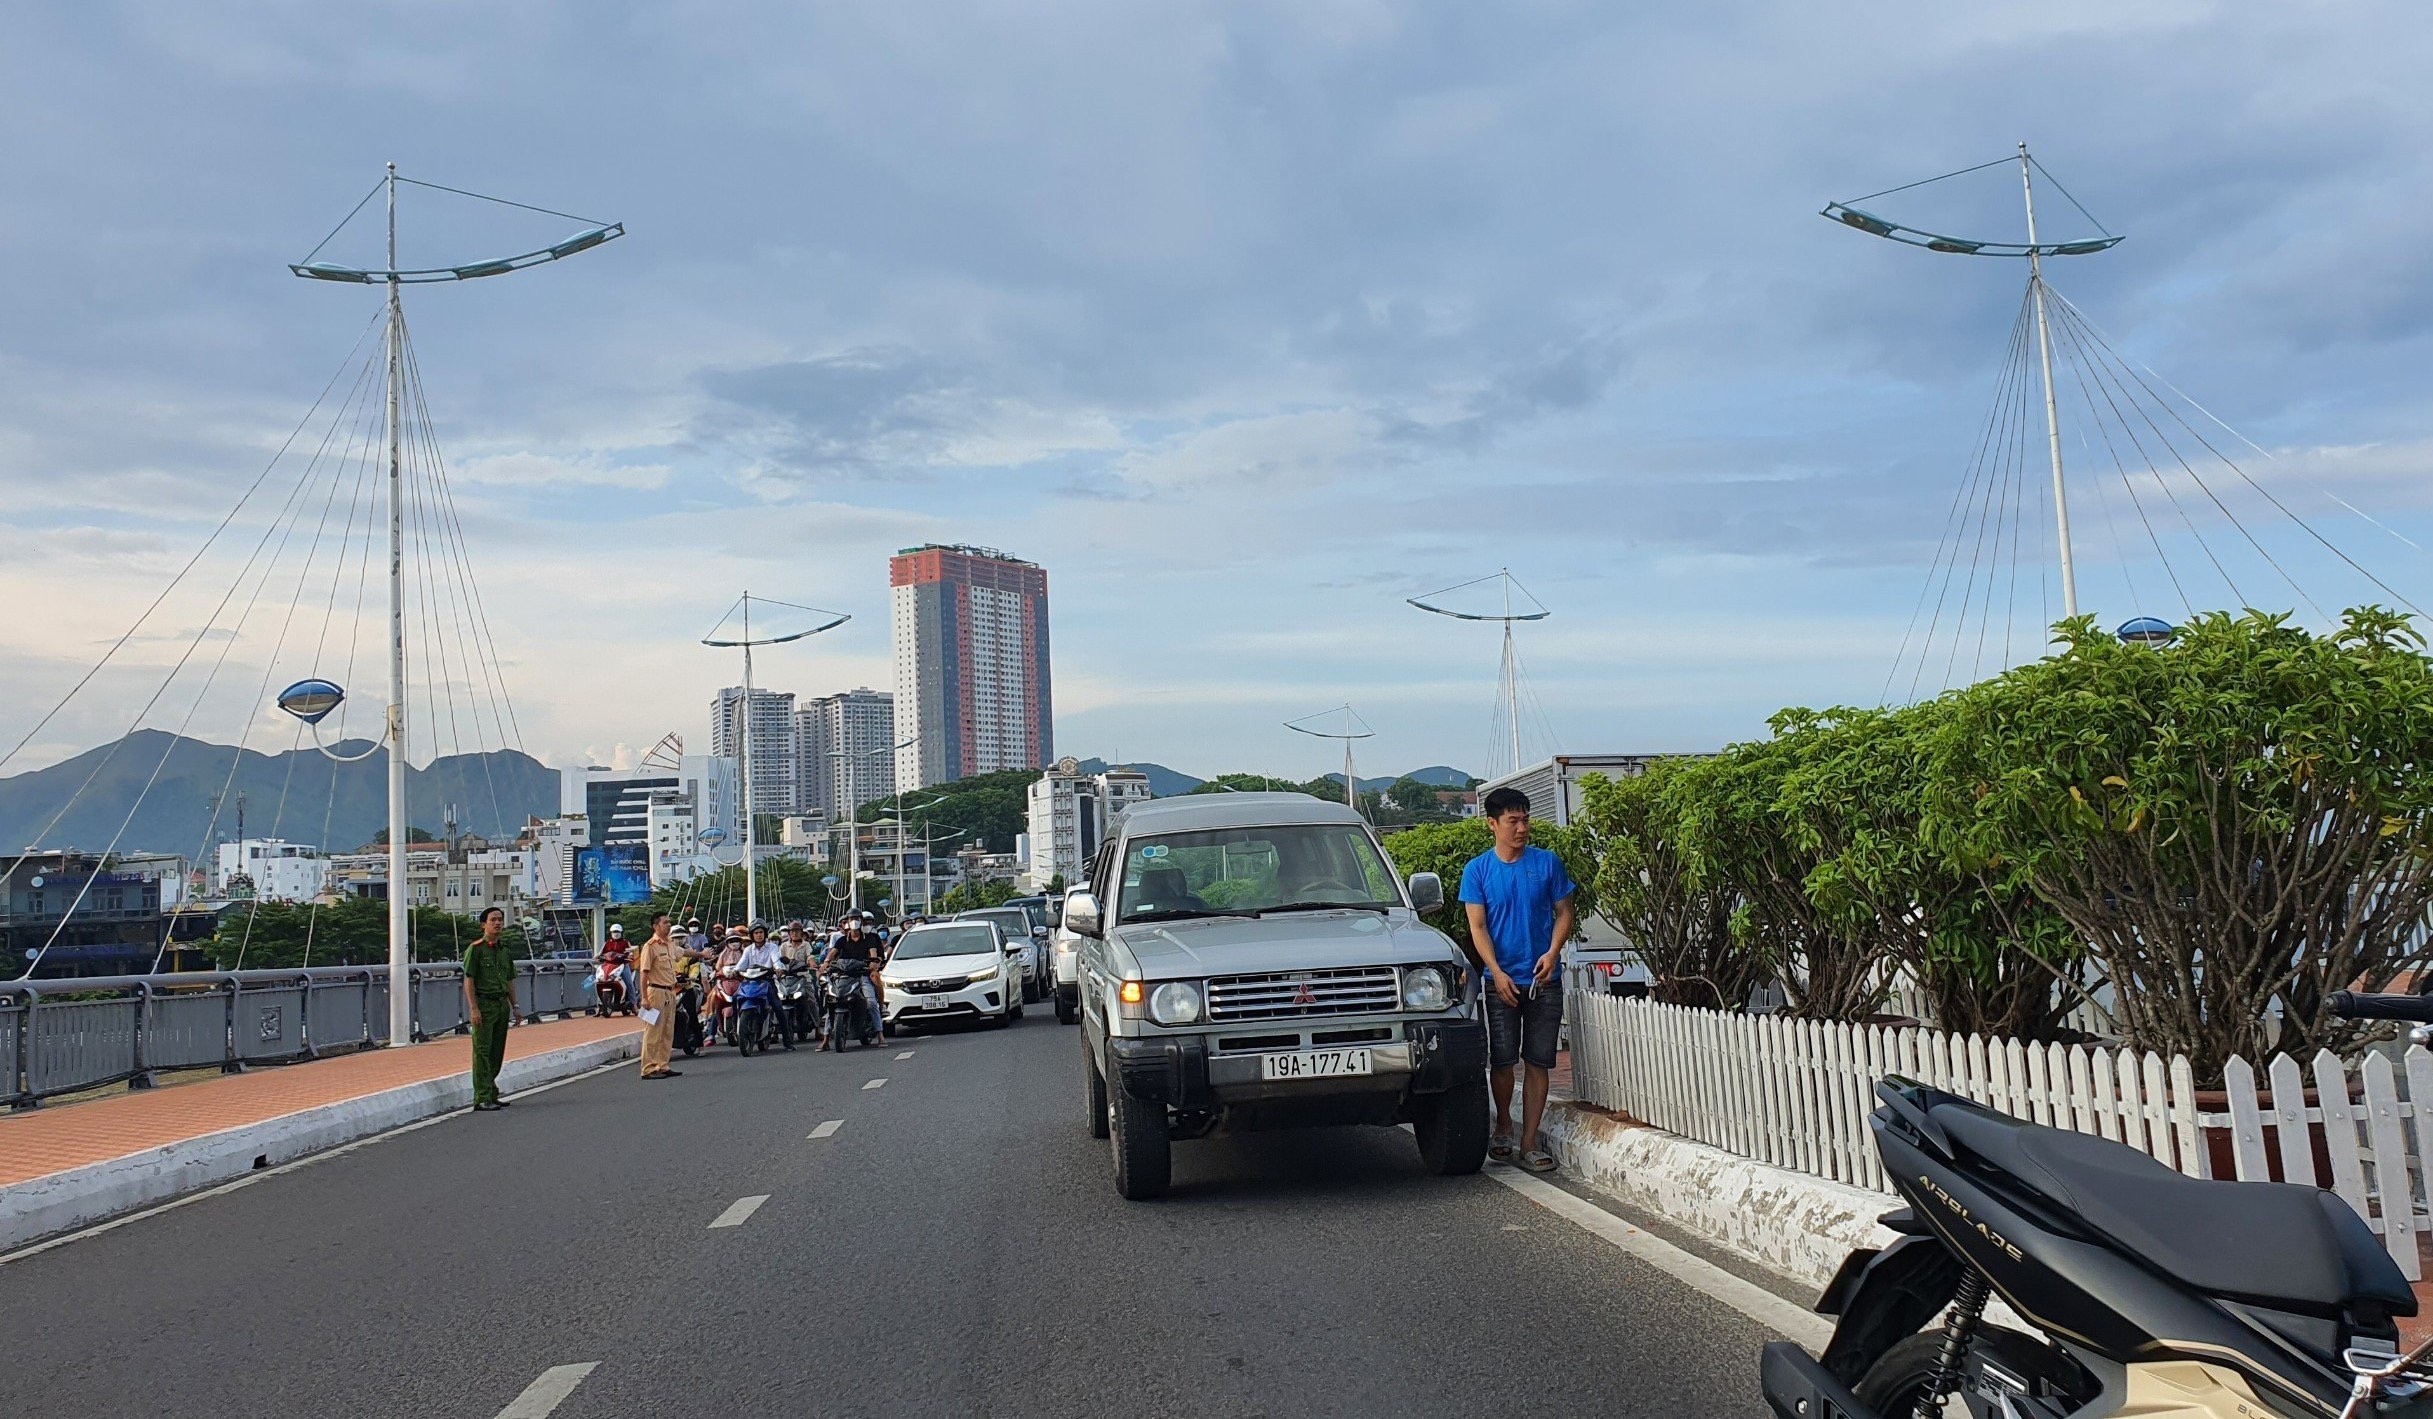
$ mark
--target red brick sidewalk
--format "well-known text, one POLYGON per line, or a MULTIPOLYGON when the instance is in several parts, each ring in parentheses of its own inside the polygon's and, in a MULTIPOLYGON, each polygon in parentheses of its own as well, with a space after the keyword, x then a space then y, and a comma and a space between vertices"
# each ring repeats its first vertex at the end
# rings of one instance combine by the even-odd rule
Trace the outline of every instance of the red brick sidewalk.
MULTIPOLYGON (((364 1052, 300 1064, 268 1067, 176 1087, 134 1091, 0 1117, 0 1187, 207 1135, 470 1070, 469 1040, 450 1036, 425 1044, 364 1052)), ((509 1060, 640 1031, 633 1019, 581 1017, 510 1029, 506 1053, 509 1060)))

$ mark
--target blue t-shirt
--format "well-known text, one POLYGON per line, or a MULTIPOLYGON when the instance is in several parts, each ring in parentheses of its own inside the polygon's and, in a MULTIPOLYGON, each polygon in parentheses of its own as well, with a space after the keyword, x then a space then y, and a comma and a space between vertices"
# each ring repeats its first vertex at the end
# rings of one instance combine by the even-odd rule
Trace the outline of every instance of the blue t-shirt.
POLYGON ((1536 962, 1552 948, 1557 905, 1572 896, 1576 888, 1557 854, 1535 846, 1525 846, 1517 860, 1507 863, 1491 848, 1471 860, 1463 869, 1458 896, 1461 903, 1483 905, 1498 967, 1524 988, 1534 979, 1536 962))

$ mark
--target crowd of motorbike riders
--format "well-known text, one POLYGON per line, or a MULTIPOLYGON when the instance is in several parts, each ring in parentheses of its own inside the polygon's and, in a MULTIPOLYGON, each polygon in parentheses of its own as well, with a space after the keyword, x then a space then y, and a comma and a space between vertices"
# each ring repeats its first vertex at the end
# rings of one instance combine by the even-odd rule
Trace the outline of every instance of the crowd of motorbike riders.
MULTIPOLYGON (((688 1056, 723 1041, 747 1057, 773 1044, 791 1052, 799 1040, 840 1052, 850 1043, 869 1046, 886 1040, 883 988, 878 975, 894 934, 866 910, 825 925, 790 920, 774 936, 768 926, 685 921, 676 938, 683 961, 675 1001, 674 1046, 688 1056)), ((595 999, 602 1014, 637 1013, 638 995, 633 954, 621 925, 613 925, 593 958, 595 999)))

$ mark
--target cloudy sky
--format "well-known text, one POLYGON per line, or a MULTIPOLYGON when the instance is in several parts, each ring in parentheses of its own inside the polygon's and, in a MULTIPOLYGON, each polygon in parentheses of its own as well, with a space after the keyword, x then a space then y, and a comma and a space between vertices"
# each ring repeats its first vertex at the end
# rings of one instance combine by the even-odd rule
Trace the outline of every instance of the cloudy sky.
MULTIPOLYGON (((627 240, 528 275, 411 291, 408 316, 524 745, 553 764, 631 755, 671 729, 703 739, 708 695, 733 666, 696 643, 740 589, 853 613, 845 629, 766 656, 761 679, 806 694, 888 681, 885 557, 928 539, 997 545, 1050 568, 1060 748, 1185 768, 1317 773, 1329 755, 1279 722, 1350 701, 1377 730, 1363 769, 1493 761, 1494 631, 1421 616, 1402 599, 1508 566, 1555 614, 1523 632, 1531 750, 1697 749, 1757 733, 1777 706, 1881 699, 2002 385, 2023 272, 2016 263, 1928 255, 1820 221, 1819 205, 2004 155, 2020 138, 2125 244, 2053 275, 2125 357, 2169 380, 2272 455, 2212 431, 2259 479, 2407 598, 2433 596, 2425 556, 2332 505, 2327 490, 2425 541, 2433 36, 2412 4, 1705 5, 1276 3, 417 4, 294 3, 12 6, 0 24, 0 530, 0 750, 33 732, 11 773, 122 733, 237 576, 217 550, 87 690, 35 727, 208 536, 346 359, 379 297, 286 272, 395 159, 403 174, 629 224, 627 240)), ((235 642, 211 636, 142 722, 284 748, 255 688, 310 659, 261 649, 285 603, 322 601, 327 568, 270 587, 235 642), (226 669, 199 709, 191 685, 206 662, 226 669)), ((405 189, 406 264, 450 264, 558 240, 569 222, 405 189)), ((2099 488, 2078 498, 2082 594, 2108 624, 2157 598, 2099 488)), ((2016 169, 1997 168, 1870 206, 1980 236, 2018 236, 2016 169)), ((2029 468, 2010 534, 2024 578, 2045 576, 2053 539, 2029 468)), ((2304 572, 2309 535, 2249 512, 2259 543, 2304 572)), ((377 227, 359 220, 324 255, 371 263, 377 227)), ((261 502, 217 546, 246 549, 275 508, 261 502)), ((2296 598, 2248 578, 2240 597, 2287 610, 2296 598)), ((2067 433, 2073 462, 2109 456, 2083 427, 2067 433)), ((2089 230, 2048 194, 2048 235, 2089 230)))

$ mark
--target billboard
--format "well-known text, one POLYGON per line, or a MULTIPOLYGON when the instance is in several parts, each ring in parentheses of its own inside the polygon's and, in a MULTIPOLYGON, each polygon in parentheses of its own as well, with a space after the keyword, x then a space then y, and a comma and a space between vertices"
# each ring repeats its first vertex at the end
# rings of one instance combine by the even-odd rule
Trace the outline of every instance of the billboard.
POLYGON ((575 853, 573 901, 582 905, 628 905, 646 902, 652 896, 647 844, 636 842, 579 848, 575 853))

